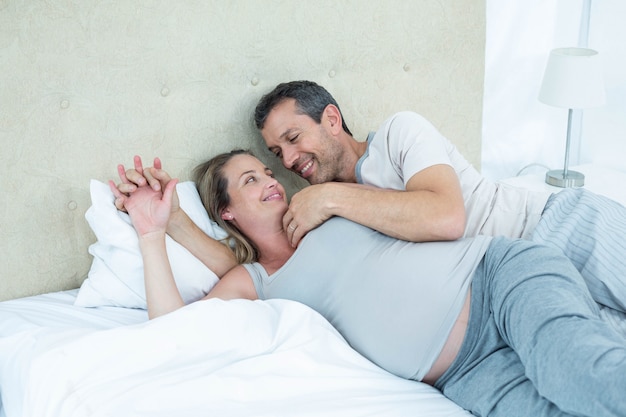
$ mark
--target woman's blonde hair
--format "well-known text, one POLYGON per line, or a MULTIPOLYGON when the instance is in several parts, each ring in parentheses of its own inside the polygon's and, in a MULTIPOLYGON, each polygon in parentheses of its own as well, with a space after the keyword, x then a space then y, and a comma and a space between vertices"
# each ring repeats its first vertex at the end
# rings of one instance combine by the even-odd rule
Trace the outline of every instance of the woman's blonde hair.
POLYGON ((234 225, 230 222, 223 220, 221 216, 222 212, 230 203, 230 197, 228 194, 228 181, 224 173, 224 167, 234 156, 241 155, 247 155, 254 156, 250 151, 241 149, 236 149, 229 152, 220 154, 201 164, 196 167, 193 172, 193 178, 196 184, 202 202, 210 218, 226 231, 228 236, 222 240, 231 246, 239 263, 250 263, 258 260, 258 250, 254 244, 234 225))

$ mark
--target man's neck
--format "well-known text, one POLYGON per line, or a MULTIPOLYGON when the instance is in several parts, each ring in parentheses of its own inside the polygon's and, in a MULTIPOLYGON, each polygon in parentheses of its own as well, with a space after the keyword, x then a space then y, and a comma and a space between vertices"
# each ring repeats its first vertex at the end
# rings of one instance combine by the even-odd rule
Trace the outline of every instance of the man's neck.
POLYGON ((344 152, 340 164, 342 168, 340 178, 335 179, 335 181, 351 183, 356 183, 356 165, 361 157, 364 155, 367 149, 367 142, 359 142, 345 132, 342 132, 343 136, 339 137, 342 144, 344 152))
POLYGON ((363 141, 358 141, 354 140, 355 144, 355 151, 357 155, 357 160, 361 158, 365 153, 367 149, 368 145, 368 144, 367 140, 363 141))

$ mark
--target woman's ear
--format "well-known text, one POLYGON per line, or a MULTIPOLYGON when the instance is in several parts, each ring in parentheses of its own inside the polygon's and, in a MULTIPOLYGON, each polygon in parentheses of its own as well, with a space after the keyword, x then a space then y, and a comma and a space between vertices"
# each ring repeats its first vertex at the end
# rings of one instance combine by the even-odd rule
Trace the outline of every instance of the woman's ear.
POLYGON ((224 209, 223 211, 222 209, 221 218, 224 220, 229 221, 233 220, 233 216, 229 211, 228 209, 224 209))

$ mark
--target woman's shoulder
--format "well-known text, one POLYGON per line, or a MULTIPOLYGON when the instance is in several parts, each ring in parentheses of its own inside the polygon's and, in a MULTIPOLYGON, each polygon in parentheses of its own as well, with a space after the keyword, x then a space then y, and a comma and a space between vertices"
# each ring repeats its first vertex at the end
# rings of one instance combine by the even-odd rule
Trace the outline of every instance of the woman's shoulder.
POLYGON ((256 276, 262 277, 267 275, 266 271, 261 264, 257 262, 247 263, 241 264, 236 267, 240 270, 240 273, 246 272, 249 276, 253 278, 256 276))
POLYGON ((255 299, 259 298, 258 294, 254 285, 252 274, 245 266, 247 264, 241 264, 234 267, 224 275, 210 292, 208 296, 210 298, 215 297, 225 299, 234 299, 238 298, 251 299, 255 299))

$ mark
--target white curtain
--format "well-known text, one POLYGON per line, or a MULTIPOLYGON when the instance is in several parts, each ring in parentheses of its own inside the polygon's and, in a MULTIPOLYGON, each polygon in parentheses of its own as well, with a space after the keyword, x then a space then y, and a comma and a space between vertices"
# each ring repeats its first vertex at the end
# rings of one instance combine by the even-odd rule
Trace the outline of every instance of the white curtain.
POLYGON ((481 168, 484 175, 494 180, 531 173, 544 172, 548 169, 562 169, 564 161, 567 120, 567 109, 551 107, 536 100, 550 50, 560 47, 581 46, 597 50, 601 54, 608 102, 603 107, 574 111, 570 157, 570 166, 589 163, 598 164, 626 171, 626 0, 487 0, 487 31, 482 154, 481 168))

